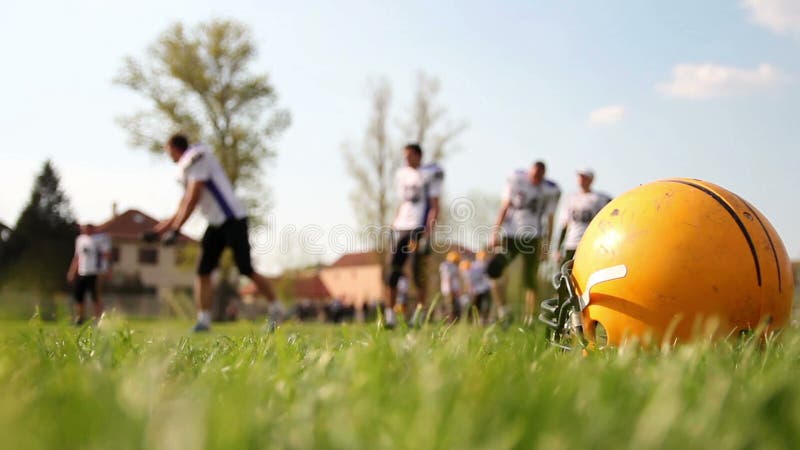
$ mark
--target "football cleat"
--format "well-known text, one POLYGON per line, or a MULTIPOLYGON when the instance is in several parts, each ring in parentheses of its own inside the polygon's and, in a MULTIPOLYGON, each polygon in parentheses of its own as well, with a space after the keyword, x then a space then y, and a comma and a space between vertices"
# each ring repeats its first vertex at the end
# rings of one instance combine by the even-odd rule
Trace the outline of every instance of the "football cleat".
POLYGON ((264 324, 262 328, 262 332, 266 334, 274 334, 278 326, 276 321, 275 320, 267 319, 265 324, 264 324))
POLYGON ((202 322, 198 322, 192 327, 191 331, 194 333, 201 333, 210 331, 211 328, 209 324, 202 322))
POLYGON ((693 179, 666 179, 643 185, 625 193, 605 206, 589 225, 576 251, 574 259, 564 264, 553 282, 559 296, 542 302, 540 320, 549 326, 550 342, 567 347, 578 345, 618 345, 628 339, 654 343, 686 341, 703 336, 726 336, 758 329, 767 334, 784 327, 789 320, 794 287, 792 267, 786 250, 776 231, 760 211, 735 194, 717 185, 693 179))
MULTIPOLYGON (((390 330, 395 328, 396 324, 396 320, 395 311, 391 308, 386 307, 384 310, 383 316, 380 319, 378 324, 379 328, 387 329, 390 330)), ((400 305, 396 305, 394 309, 396 310, 400 305)))

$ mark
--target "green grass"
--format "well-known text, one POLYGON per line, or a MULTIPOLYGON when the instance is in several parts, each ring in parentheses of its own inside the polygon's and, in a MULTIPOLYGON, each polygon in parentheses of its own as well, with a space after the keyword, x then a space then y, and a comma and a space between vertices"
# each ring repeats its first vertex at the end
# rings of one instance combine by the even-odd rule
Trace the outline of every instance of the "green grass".
POLYGON ((286 325, 272 335, 263 335, 255 324, 218 326, 210 335, 187 335, 188 322, 125 322, 119 319, 106 322, 100 329, 18 322, 0 322, 0 440, 3 448, 152 448, 156 449, 315 448, 501 449, 506 448, 797 448, 800 438, 800 331, 789 329, 781 339, 761 345, 757 342, 704 342, 656 352, 629 348, 583 355, 556 351, 543 342, 541 330, 427 326, 424 330, 380 332, 371 326, 286 325))

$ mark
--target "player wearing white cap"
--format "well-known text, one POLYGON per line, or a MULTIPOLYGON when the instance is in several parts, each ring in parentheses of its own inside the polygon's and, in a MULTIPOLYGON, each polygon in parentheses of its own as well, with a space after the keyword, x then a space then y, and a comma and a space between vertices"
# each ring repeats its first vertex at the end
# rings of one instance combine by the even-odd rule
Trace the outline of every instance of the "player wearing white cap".
POLYGON ((189 146, 187 138, 180 134, 175 134, 167 142, 165 149, 170 157, 178 166, 180 180, 185 188, 185 193, 177 211, 171 218, 159 223, 148 237, 161 236, 162 243, 171 244, 177 240, 181 228, 192 213, 197 208, 209 223, 201 242, 201 252, 194 292, 198 313, 198 320, 193 331, 205 331, 210 330, 212 299, 212 289, 211 274, 218 265, 223 250, 227 247, 232 249, 235 263, 240 274, 251 279, 261 295, 271 302, 275 302, 275 295, 268 281, 252 268, 246 211, 235 195, 233 187, 220 163, 210 149, 202 145, 189 146))
POLYGON ((509 179, 503 192, 502 203, 490 244, 494 255, 488 262, 487 271, 494 284, 495 298, 498 302, 498 311, 500 316, 505 316, 505 303, 501 288, 496 280, 502 276, 504 270, 517 255, 521 255, 523 259, 523 269, 522 278, 525 289, 525 308, 524 323, 533 324, 536 305, 538 266, 543 254, 543 247, 549 240, 552 235, 554 214, 561 192, 557 184, 545 178, 546 167, 543 161, 535 161, 527 171, 523 170, 515 171, 509 179))
POLYGON ((573 258, 578 245, 590 222, 606 204, 611 201, 611 197, 603 193, 594 191, 591 188, 594 178, 594 172, 589 168, 582 168, 576 171, 579 190, 568 195, 560 215, 560 221, 563 225, 560 234, 558 246, 559 251, 555 253, 556 259, 563 263, 573 258))
POLYGON ((388 289, 388 305, 384 312, 384 324, 388 329, 395 325, 395 308, 397 293, 397 284, 403 273, 403 268, 407 259, 411 259, 412 279, 416 288, 417 304, 412 322, 416 325, 426 298, 425 262, 428 251, 428 243, 439 213, 439 201, 444 175, 442 168, 437 163, 422 165, 422 148, 417 144, 407 144, 404 149, 405 166, 399 169, 396 176, 397 188, 400 199, 399 207, 392 226, 393 240, 389 256, 389 269, 385 282, 388 289))

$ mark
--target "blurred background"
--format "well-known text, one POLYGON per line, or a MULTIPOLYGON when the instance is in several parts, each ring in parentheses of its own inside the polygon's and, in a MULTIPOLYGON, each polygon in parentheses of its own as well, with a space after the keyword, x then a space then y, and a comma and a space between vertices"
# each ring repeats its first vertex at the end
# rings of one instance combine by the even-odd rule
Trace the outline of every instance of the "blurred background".
MULTIPOLYGON (((115 269, 108 291, 108 307, 138 317, 191 315, 190 293, 197 238, 206 224, 196 218, 185 227, 186 240, 174 249, 158 248, 139 242, 137 234, 173 212, 181 195, 174 165, 159 151, 166 136, 179 128, 214 147, 241 195, 251 207, 255 264, 273 278, 287 315, 318 320, 359 320, 370 317, 381 298, 382 234, 370 231, 388 225, 395 206, 392 182, 405 142, 421 141, 428 161, 438 161, 446 170, 442 241, 435 258, 453 249, 468 256, 481 248, 498 209, 501 189, 510 173, 540 158, 548 163, 548 174, 566 193, 576 189, 574 170, 587 165, 597 172, 595 188, 615 196, 640 184, 664 177, 694 177, 720 184, 756 205, 777 228, 791 257, 800 259, 800 213, 797 207, 800 117, 800 3, 791 0, 679 1, 651 4, 616 1, 588 4, 525 2, 263 2, 139 2, 121 5, 98 1, 52 2, 14 0, 3 5, 0 48, 6 62, 0 78, 0 134, 3 140, 0 177, 0 315, 29 318, 37 309, 47 318, 67 315, 65 275, 78 223, 94 223, 112 238, 115 269)), ((221 271, 217 318, 254 318, 266 313, 247 284, 240 283, 229 262, 221 271)), ((508 283, 510 299, 519 297, 513 272, 508 283)), ((541 272, 545 279, 555 266, 548 263, 541 272)))

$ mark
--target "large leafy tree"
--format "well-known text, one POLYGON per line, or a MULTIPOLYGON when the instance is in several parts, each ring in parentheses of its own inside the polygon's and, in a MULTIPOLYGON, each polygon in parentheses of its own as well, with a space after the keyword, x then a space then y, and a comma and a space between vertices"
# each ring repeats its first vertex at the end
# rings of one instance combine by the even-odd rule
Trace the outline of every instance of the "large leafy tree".
POLYGON ((3 247, 0 259, 0 281, 3 285, 38 293, 38 300, 43 318, 52 318, 54 313, 53 294, 57 291, 65 288, 65 276, 74 252, 74 243, 78 230, 67 197, 61 189, 59 177, 51 162, 47 161, 36 179, 27 205, 22 212, 3 247))
POLYGON ((172 132, 180 130, 195 139, 211 145, 232 183, 251 208, 256 208, 255 217, 267 207, 266 186, 262 184, 264 164, 275 156, 274 141, 290 123, 290 113, 277 107, 277 96, 267 74, 250 70, 258 53, 249 28, 241 23, 229 20, 213 20, 188 28, 181 23, 174 23, 151 44, 142 58, 127 57, 114 82, 138 93, 148 101, 150 108, 119 118, 119 124, 128 132, 131 145, 158 153, 162 152, 165 138, 172 132))

